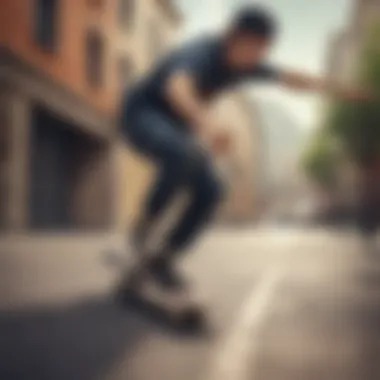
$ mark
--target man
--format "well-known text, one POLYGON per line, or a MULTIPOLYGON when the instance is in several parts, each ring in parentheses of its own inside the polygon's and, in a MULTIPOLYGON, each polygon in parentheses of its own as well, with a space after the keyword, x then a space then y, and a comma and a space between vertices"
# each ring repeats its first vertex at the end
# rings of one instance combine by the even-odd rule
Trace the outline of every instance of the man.
MULTIPOLYGON (((355 90, 342 89, 328 82, 301 74, 277 69, 265 63, 264 59, 276 36, 276 23, 270 14, 261 8, 250 6, 240 11, 224 34, 195 41, 174 51, 168 56, 128 94, 123 105, 122 131, 132 145, 151 160, 158 166, 158 176, 150 191, 140 218, 137 223, 133 238, 138 251, 144 255, 144 245, 158 219, 178 191, 184 188, 190 193, 190 203, 151 264, 150 271, 153 278, 169 289, 180 289, 185 284, 175 268, 175 259, 184 248, 195 239, 215 211, 223 192, 218 177, 213 168, 209 155, 198 142, 200 134, 218 130, 208 108, 209 102, 217 95, 234 85, 251 80, 273 82, 295 89, 325 92, 358 101, 363 95, 355 90)), ((213 149, 218 150, 226 146, 226 137, 216 134, 213 138, 213 149)))

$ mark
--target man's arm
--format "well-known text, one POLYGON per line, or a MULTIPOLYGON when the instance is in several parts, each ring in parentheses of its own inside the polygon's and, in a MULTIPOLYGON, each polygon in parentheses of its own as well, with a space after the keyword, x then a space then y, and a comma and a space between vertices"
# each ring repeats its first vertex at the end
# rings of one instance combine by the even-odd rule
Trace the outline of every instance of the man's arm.
POLYGON ((210 116, 205 105, 199 96, 195 83, 195 81, 192 75, 186 71, 178 70, 171 75, 168 79, 165 86, 165 95, 170 104, 175 108, 179 115, 182 115, 196 131, 202 133, 204 129, 208 129, 210 122, 210 116))
POLYGON ((197 90, 194 77, 188 72, 179 70, 173 73, 166 82, 165 91, 165 95, 170 103, 183 118, 187 121, 201 141, 207 144, 214 154, 221 155, 225 154, 230 149, 230 136, 220 128, 220 123, 213 116, 200 97, 197 90))
POLYGON ((343 86, 324 79, 315 77, 301 73, 289 71, 283 71, 278 75, 279 82, 285 86, 285 87, 298 90, 318 92, 352 101, 364 101, 372 99, 370 92, 363 89, 353 87, 343 86))

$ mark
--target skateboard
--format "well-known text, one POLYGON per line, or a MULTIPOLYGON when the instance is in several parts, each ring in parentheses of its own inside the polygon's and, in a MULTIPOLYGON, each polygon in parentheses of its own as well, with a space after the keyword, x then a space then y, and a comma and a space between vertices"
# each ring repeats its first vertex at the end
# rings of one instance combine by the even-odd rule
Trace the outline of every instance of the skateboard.
POLYGON ((143 258, 137 259, 132 263, 127 263, 120 259, 118 260, 114 258, 112 263, 117 264, 117 268, 119 272, 115 292, 117 300, 124 306, 130 307, 145 314, 146 316, 165 323, 175 328, 185 331, 196 331, 205 326, 205 311, 203 306, 200 301, 195 299, 190 291, 179 291, 175 292, 165 290, 158 285, 151 277, 148 270, 150 262, 150 258, 143 258))

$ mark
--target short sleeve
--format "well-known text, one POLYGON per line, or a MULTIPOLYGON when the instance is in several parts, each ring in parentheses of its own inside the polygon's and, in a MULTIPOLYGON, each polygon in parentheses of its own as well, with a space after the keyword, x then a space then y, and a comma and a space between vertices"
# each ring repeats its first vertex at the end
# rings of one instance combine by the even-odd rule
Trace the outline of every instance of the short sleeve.
POLYGON ((185 46, 173 59, 170 66, 171 72, 180 70, 185 71, 197 77, 201 76, 202 72, 206 69, 210 61, 210 49, 207 44, 203 43, 196 43, 189 46, 185 46))

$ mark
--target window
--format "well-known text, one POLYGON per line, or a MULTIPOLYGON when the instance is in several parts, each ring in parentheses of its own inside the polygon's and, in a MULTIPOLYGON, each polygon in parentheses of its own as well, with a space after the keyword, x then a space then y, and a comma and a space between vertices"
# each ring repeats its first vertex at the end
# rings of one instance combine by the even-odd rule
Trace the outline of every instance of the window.
POLYGON ((118 64, 118 69, 119 81, 121 89, 124 89, 124 87, 130 85, 132 82, 134 73, 134 69, 132 61, 129 57, 124 56, 119 59, 118 64))
POLYGON ((135 0, 118 0, 118 15, 119 25, 123 28, 130 28, 135 12, 135 0))
POLYGON ((88 5, 92 8, 97 9, 101 9, 105 4, 105 0, 87 0, 88 5))
POLYGON ((56 24, 57 4, 58 0, 36 0, 35 30, 35 36, 37 41, 40 46, 44 48, 49 50, 53 50, 55 46, 56 38, 56 24))
POLYGON ((99 87, 103 84, 104 66, 104 43, 103 38, 100 32, 96 30, 91 30, 87 32, 86 41, 86 74, 88 83, 93 87, 99 87))

